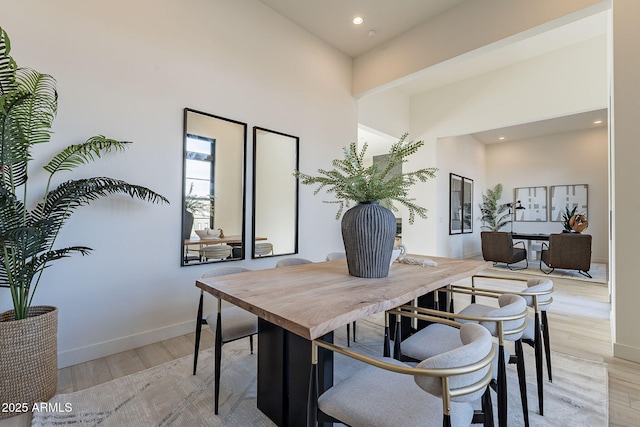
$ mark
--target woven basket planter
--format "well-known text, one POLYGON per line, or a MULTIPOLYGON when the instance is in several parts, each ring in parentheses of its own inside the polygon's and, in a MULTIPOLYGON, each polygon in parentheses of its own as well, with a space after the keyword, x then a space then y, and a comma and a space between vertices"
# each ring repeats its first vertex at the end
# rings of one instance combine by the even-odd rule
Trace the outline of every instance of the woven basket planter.
POLYGON ((396 219, 391 211, 375 202, 364 203, 363 202, 346 211, 342 220, 341 227, 349 274, 353 276, 367 278, 380 278, 388 276, 396 231, 396 219))
MULTIPOLYGON (((56 391, 57 385, 57 316, 58 312, 57 308, 48 306, 34 306, 29 309, 29 318, 15 321, 13 309, 0 314, 0 394, 2 402, 28 404, 30 411, 34 403, 47 401, 52 398, 56 391)), ((13 416, 19 412, 0 412, 0 419, 13 416)))

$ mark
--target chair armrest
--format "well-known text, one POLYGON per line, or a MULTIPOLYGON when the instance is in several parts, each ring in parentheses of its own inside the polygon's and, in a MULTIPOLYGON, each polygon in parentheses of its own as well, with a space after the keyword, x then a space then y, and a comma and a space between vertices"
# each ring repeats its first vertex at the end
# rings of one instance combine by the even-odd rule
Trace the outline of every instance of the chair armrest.
POLYGON ((473 372, 481 369, 490 364, 495 354, 495 348, 492 347, 490 353, 480 361, 463 367, 430 369, 413 367, 400 363, 392 363, 362 354, 341 346, 318 339, 312 341, 314 347, 321 347, 329 350, 363 362, 376 367, 401 374, 437 377, 444 377, 463 374, 473 372))
POLYGON ((553 286, 549 289, 542 291, 523 291, 501 290, 477 287, 474 281, 474 277, 485 278, 510 280, 513 281, 522 281, 527 282, 527 279, 522 279, 508 278, 480 275, 472 276, 472 286, 470 287, 462 285, 450 285, 453 291, 460 293, 467 293, 472 295, 490 297, 498 297, 503 294, 509 294, 518 295, 526 298, 528 297, 533 299, 533 307, 536 312, 539 311, 539 307, 545 305, 549 305, 553 302, 553 298, 550 296, 542 302, 540 302, 540 297, 552 294, 555 291, 553 286))
MULTIPOLYGON (((460 325, 460 322, 447 319, 457 319, 481 322, 503 322, 521 319, 527 316, 527 309, 520 313, 514 315, 496 316, 475 316, 452 313, 431 309, 409 305, 404 305, 397 308, 386 311, 391 314, 403 315, 407 317, 413 317, 421 320, 434 321, 447 324, 460 325)), ((515 334, 524 331, 527 322, 523 322, 522 326, 514 329, 504 331, 504 335, 515 334)))
POLYGON ((518 244, 522 244, 522 249, 525 249, 526 251, 526 247, 524 241, 519 241, 517 242, 513 244, 512 243, 512 247, 514 247, 518 244))

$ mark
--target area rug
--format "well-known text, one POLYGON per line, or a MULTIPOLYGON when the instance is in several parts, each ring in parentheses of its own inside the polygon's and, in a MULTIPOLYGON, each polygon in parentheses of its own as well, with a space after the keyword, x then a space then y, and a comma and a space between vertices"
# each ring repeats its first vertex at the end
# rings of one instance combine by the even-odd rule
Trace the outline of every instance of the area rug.
MULTIPOLYGON (((547 277, 553 277, 586 281, 606 284, 608 281, 608 277, 607 264, 596 263, 592 263, 589 272, 592 278, 587 277, 575 270, 556 269, 547 275, 542 271, 540 269, 540 261, 529 261, 528 268, 524 269, 512 270, 508 268, 506 264, 500 263, 491 267, 491 269, 498 271, 516 272, 522 274, 547 277)), ((544 267, 546 272, 550 269, 544 267)), ((514 267, 518 268, 519 264, 514 267)))
MULTIPOLYGON (((220 415, 213 415, 213 366, 211 349, 201 352, 197 376, 191 375, 192 356, 186 357, 81 391, 53 396, 49 406, 54 412, 35 412, 32 423, 33 427, 56 426, 133 426, 137 427, 156 426, 273 426, 272 422, 256 408, 256 355, 249 354, 247 339, 224 345, 221 388, 220 415)), ((552 353, 554 372, 554 383, 545 382, 545 417, 538 416, 532 352, 526 350, 527 374, 531 426, 606 426, 608 417, 607 375, 605 365, 556 353, 552 353)), ((382 338, 379 318, 368 318, 358 322, 358 343, 352 343, 353 349, 370 354, 380 354, 382 338)), ((511 364, 508 369, 509 405, 509 426, 523 425, 515 368, 511 364)), ((335 377, 336 383, 363 365, 360 363, 336 354, 335 365, 335 377)), ((336 333, 337 344, 346 344, 345 332, 341 330, 336 333)))

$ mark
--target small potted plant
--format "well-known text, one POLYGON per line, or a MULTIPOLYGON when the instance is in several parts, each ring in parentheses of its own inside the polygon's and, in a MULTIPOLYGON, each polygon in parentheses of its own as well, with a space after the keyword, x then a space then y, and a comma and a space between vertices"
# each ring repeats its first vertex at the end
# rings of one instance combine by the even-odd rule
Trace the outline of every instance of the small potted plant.
MULTIPOLYGON (((7 288, 13 303, 13 309, 0 314, 0 394, 2 402, 19 402, 30 407, 36 402, 49 400, 55 393, 57 384, 57 308, 49 306, 31 306, 38 285, 44 281, 43 273, 53 262, 76 253, 87 255, 92 249, 84 246, 56 247, 55 242, 65 222, 77 208, 109 195, 119 193, 150 202, 168 202, 164 197, 147 188, 109 177, 97 177, 65 181, 55 188, 52 178, 98 158, 111 151, 122 151, 129 143, 96 136, 83 143, 71 145, 65 148, 44 166, 49 180, 41 186, 29 179, 32 145, 50 141, 52 122, 56 113, 58 100, 55 81, 51 76, 26 68, 18 68, 10 53, 10 43, 7 33, 0 27, 0 246, 0 288, 7 288), (32 194, 34 190, 40 192, 35 199, 32 194)), ((1 411, 0 418, 15 415, 13 411, 1 411)))
POLYGON ((436 168, 424 168, 411 172, 391 173, 396 167, 406 162, 408 157, 414 154, 424 145, 424 141, 406 141, 409 134, 405 133, 398 142, 392 144, 388 153, 386 166, 372 164, 366 167, 364 162, 367 143, 359 152, 356 142, 343 149, 344 158, 332 160, 332 170, 318 169, 318 176, 312 176, 296 171, 296 175, 302 184, 318 186, 314 194, 324 189, 336 199, 325 202, 339 204, 336 219, 339 219, 345 208, 350 208, 344 213, 341 226, 349 274, 360 277, 387 277, 394 243, 396 228, 396 221, 393 212, 398 210, 392 203, 396 202, 406 207, 409 213, 409 223, 413 223, 416 215, 425 219, 427 210, 416 203, 414 198, 409 198, 409 189, 417 182, 423 182, 435 177, 436 168))

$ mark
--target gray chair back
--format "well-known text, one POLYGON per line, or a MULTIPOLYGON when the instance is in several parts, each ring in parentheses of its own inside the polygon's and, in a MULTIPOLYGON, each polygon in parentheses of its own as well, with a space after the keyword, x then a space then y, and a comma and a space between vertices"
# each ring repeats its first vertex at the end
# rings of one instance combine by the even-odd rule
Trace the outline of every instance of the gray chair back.
POLYGON ((302 258, 285 258, 280 260, 276 263, 276 267, 283 267, 297 265, 312 263, 310 260, 302 258))
POLYGON ((222 267, 217 267, 207 271, 201 276, 201 278, 214 277, 231 274, 234 274, 243 272, 252 271, 253 270, 240 266, 220 266, 222 267))
MULTIPOLYGON (((420 368, 435 369, 452 368, 474 364, 480 361, 489 355, 492 349, 492 336, 486 328, 478 324, 472 323, 467 323, 460 326, 460 336, 463 346, 451 350, 426 359, 416 366, 420 368)), ((451 389, 463 388, 480 382, 492 366, 489 362, 484 368, 473 372, 460 375, 450 376, 449 381, 451 389)), ((430 394, 441 397, 443 393, 442 380, 438 377, 415 376, 415 381, 418 386, 430 394)), ((478 400, 484 392, 484 388, 473 393, 452 398, 453 401, 461 401, 470 402, 478 400)))

